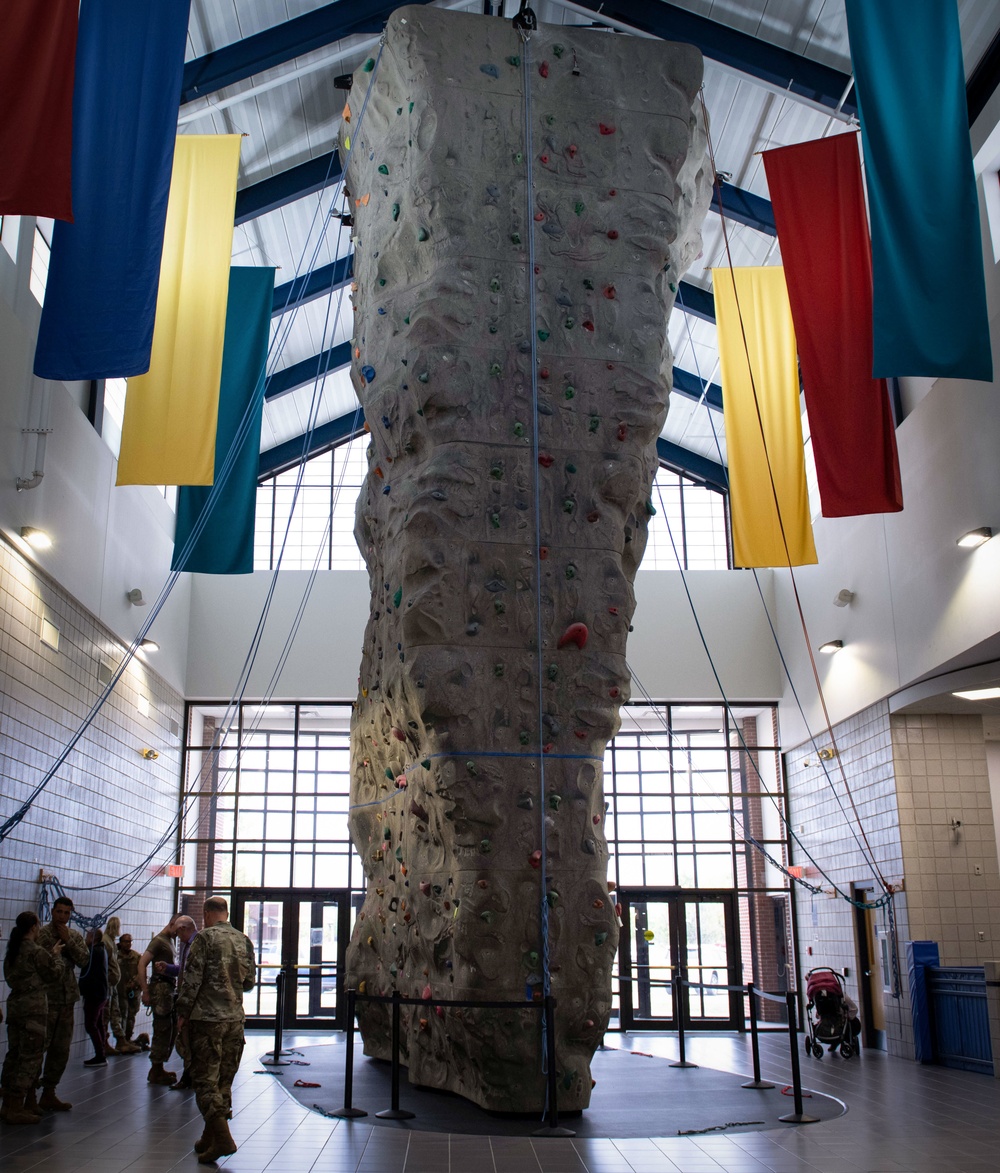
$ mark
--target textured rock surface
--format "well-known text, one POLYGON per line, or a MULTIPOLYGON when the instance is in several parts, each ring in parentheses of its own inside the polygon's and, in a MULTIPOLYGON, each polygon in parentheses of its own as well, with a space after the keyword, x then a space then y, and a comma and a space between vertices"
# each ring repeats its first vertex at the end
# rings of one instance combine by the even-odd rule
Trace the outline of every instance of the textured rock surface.
MULTIPOLYGON (((365 992, 425 998, 426 1006, 404 1010, 403 1048, 411 1082, 451 1089, 493 1110, 537 1111, 543 1103, 538 1012, 439 1008, 434 998, 521 1000, 542 995, 547 968, 556 998, 560 1108, 585 1108, 591 1093, 589 1060, 607 1025, 618 923, 608 884, 601 761, 630 687, 624 652, 634 601, 631 583, 643 551, 657 436, 665 416, 671 357, 665 338, 674 287, 696 251, 711 187, 698 104, 701 55, 690 46, 545 26, 524 46, 508 21, 411 6, 392 15, 381 57, 356 72, 341 135, 341 153, 353 135, 347 178, 355 224, 355 381, 371 432, 370 471, 358 503, 356 535, 370 569, 372 597, 352 738, 352 835, 370 884, 348 954, 350 979, 365 992)), ((367 1054, 389 1056, 389 1016, 384 1005, 361 1003, 359 1013, 367 1054)))

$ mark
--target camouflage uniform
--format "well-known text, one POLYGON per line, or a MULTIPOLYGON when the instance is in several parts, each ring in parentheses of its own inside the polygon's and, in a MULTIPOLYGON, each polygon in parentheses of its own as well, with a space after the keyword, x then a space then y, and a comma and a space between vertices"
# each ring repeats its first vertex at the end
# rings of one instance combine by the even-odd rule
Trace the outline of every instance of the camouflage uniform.
MULTIPOLYGON (((81 934, 68 928, 68 938, 58 959, 60 963, 55 976, 46 980, 47 1007, 46 1054, 40 1085, 44 1089, 55 1089, 67 1066, 74 1029, 74 1006, 81 996, 73 967, 87 965, 89 961, 89 950, 81 934)), ((42 927, 36 944, 49 953, 53 945, 63 939, 51 923, 42 927)))
POLYGON ((48 1014, 47 983, 59 978, 64 967, 62 961, 33 941, 24 939, 12 964, 5 961, 3 967, 4 977, 11 990, 7 1011, 7 1031, 8 1047, 0 1082, 6 1093, 16 1095, 32 1094, 41 1071, 45 1049, 48 1014))
POLYGON ((116 950, 116 957, 120 970, 120 978, 111 994, 111 1026, 115 1038, 120 1041, 131 1040, 139 1002, 137 973, 140 954, 133 949, 126 953, 116 950))
POLYGON ((151 1064, 163 1064, 168 1060, 173 1049, 176 1030, 176 1019, 174 1011, 174 979, 156 974, 155 963, 161 961, 171 965, 174 958, 172 941, 161 933, 151 939, 146 951, 151 955, 153 972, 148 985, 150 1004, 153 1019, 152 1040, 149 1056, 151 1064))
POLYGON ((193 940, 188 954, 177 1002, 177 1016, 185 1019, 190 1051, 189 1069, 199 1110, 207 1124, 216 1117, 231 1118, 231 1088, 244 1048, 244 1026, 243 993, 254 987, 256 968, 253 947, 250 939, 225 920, 202 930, 193 940))

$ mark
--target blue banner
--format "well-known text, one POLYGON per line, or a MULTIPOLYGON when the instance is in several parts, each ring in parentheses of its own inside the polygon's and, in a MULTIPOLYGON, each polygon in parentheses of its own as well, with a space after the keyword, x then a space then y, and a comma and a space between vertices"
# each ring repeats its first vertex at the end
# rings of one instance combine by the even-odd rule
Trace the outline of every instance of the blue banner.
POLYGON ((992 367, 978 200, 970 144, 962 48, 955 0, 845 0, 861 124, 871 220, 873 267, 874 376, 943 376, 991 381, 992 367))
POLYGON ((215 487, 186 486, 179 489, 172 569, 215 574, 249 574, 253 568, 253 549, 261 424, 274 280, 274 268, 231 268, 224 345, 215 456, 215 487), (185 558, 184 549, 207 508, 204 526, 185 558), (231 466, 224 480, 220 478, 227 462, 231 466))
POLYGON ((133 0, 83 0, 80 16, 73 103, 72 193, 75 222, 55 224, 47 285, 35 356, 34 373, 42 378, 73 380, 119 377, 144 373, 149 365, 163 235, 172 165, 190 0, 172 0, 168 3, 137 3, 133 0))

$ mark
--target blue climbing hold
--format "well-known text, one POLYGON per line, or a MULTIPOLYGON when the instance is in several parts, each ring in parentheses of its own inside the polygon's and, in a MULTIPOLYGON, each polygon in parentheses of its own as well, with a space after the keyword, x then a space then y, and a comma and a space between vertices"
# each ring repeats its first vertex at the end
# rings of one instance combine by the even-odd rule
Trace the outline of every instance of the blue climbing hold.
POLYGON ((494 64, 481 64, 479 68, 481 72, 496 79, 499 79, 499 72, 498 67, 494 64))
POLYGON ((375 379, 376 373, 375 369, 369 365, 363 365, 361 372, 365 380, 370 383, 375 379))

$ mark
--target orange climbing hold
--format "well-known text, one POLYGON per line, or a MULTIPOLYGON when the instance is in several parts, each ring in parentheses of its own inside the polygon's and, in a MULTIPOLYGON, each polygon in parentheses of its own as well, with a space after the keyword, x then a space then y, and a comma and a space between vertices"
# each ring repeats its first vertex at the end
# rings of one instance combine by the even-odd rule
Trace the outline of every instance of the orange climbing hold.
POLYGON ((345 122, 350 123, 351 119, 351 113, 349 103, 345 103, 342 113, 342 118, 345 122))
POLYGON ((561 649, 567 646, 571 643, 575 644, 578 648, 583 649, 587 642, 589 634, 587 626, 581 622, 577 622, 569 625, 559 640, 557 646, 561 649))

